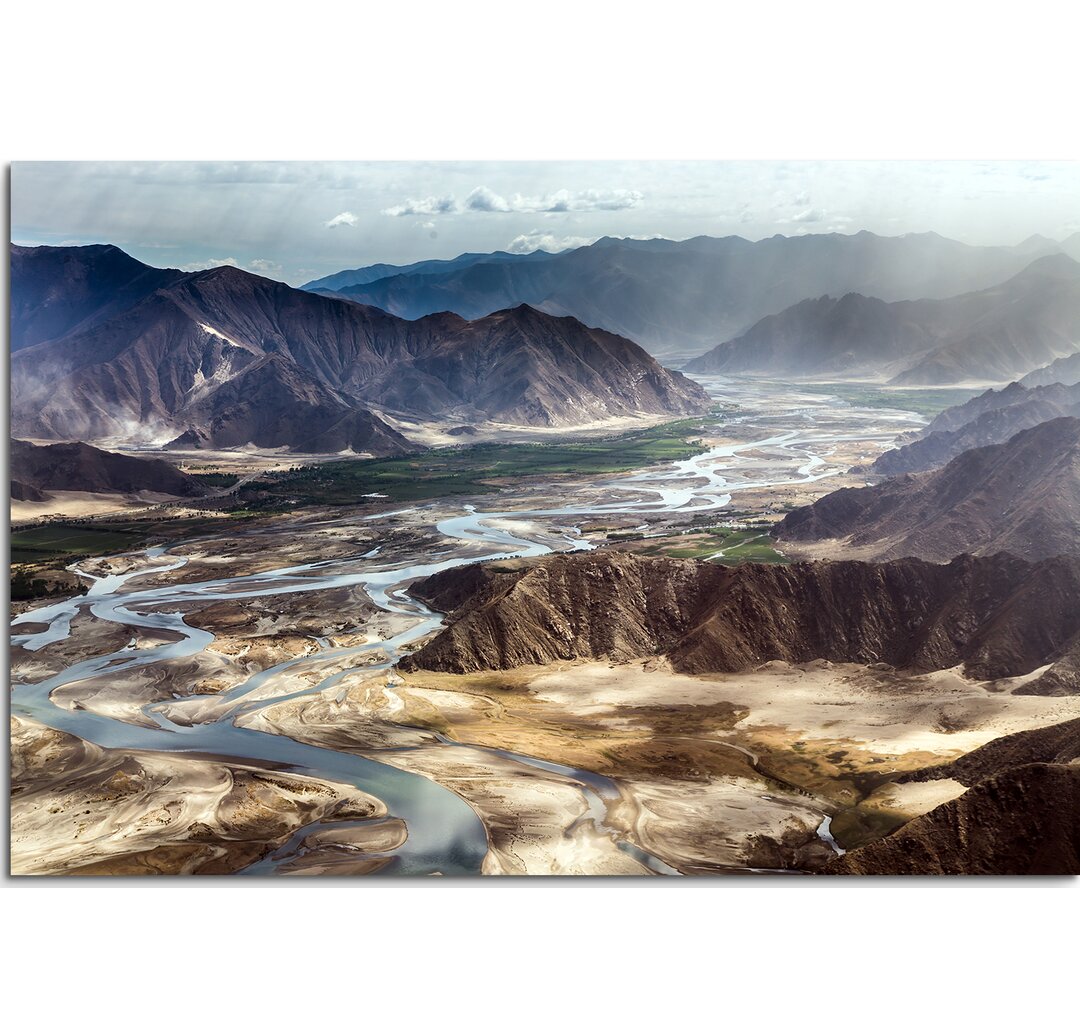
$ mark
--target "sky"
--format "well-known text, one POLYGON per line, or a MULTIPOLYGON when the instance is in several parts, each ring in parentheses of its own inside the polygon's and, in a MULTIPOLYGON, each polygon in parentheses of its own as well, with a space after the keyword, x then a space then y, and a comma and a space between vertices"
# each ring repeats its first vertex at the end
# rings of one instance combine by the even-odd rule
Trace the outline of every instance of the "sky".
POLYGON ((1001 161, 777 162, 583 161, 579 162, 16 162, 11 167, 11 240, 23 244, 113 243, 149 265, 193 270, 229 264, 296 285, 340 270, 381 262, 399 264, 430 258, 450 258, 466 251, 557 251, 586 244, 604 236, 679 239, 736 234, 751 240, 782 234, 875 232, 884 235, 932 231, 972 244, 1015 244, 1036 233, 1058 240, 1080 231, 1080 162, 1001 161))

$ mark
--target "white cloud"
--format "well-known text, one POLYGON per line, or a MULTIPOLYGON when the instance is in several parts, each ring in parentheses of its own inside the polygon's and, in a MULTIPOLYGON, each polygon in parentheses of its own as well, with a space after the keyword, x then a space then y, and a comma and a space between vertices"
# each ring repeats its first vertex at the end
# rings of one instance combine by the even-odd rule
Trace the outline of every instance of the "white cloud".
POLYGON ((344 211, 332 217, 330 220, 325 221, 323 225, 328 228, 332 228, 343 225, 348 226, 355 226, 359 218, 350 211, 344 211))
POLYGON ((270 259, 258 258, 254 259, 247 264, 243 264, 233 257, 210 258, 185 264, 177 268, 184 272, 197 272, 225 266, 239 269, 243 269, 265 277, 280 279, 283 273, 282 265, 270 259))
POLYGON ((515 194, 507 198, 482 184, 470 191, 462 204, 451 194, 409 200, 383 210, 384 215, 396 216, 441 215, 464 212, 553 214, 594 211, 617 211, 637 207, 645 196, 639 191, 622 189, 571 191, 564 189, 548 194, 530 196, 515 194))
POLYGON ((586 190, 575 194, 564 191, 557 192, 552 198, 552 203, 541 210, 554 212, 567 211, 615 211, 634 208, 643 200, 643 194, 638 191, 618 189, 609 191, 586 190))
POLYGON ((779 224, 788 224, 792 223, 807 224, 813 224, 820 223, 826 220, 828 214, 826 210, 810 208, 790 216, 778 217, 775 222, 779 224))
POLYGON ((574 192, 563 189, 550 194, 531 196, 516 194, 507 201, 485 187, 478 187, 471 193, 467 202, 472 199, 482 199, 483 203, 472 206, 483 211, 499 211, 537 213, 559 213, 593 211, 617 211, 636 207, 644 197, 641 192, 621 189, 611 190, 589 190, 574 192))
POLYGON ((527 254, 537 250, 541 250, 549 252, 558 252, 591 244, 597 239, 591 237, 571 236, 558 237, 552 234, 535 229, 527 234, 521 234, 514 238, 507 247, 508 252, 519 254, 527 254))
POLYGON ((178 269, 184 272, 196 272, 223 266, 227 266, 239 268, 240 264, 235 257, 228 257, 226 258, 211 258, 179 266, 178 269))
POLYGON ((258 258, 253 260, 248 264, 247 269, 262 276, 271 277, 279 277, 282 273, 282 268, 281 264, 269 259, 258 258))
POLYGON ((452 195, 446 195, 441 197, 431 196, 421 199, 408 199, 405 203, 382 210, 384 215, 397 216, 437 215, 453 213, 459 211, 458 203, 452 195))
POLYGON ((506 212, 511 211, 510 205, 505 198, 500 196, 486 186, 478 186, 466 196, 465 205, 466 209, 473 211, 492 212, 506 212))

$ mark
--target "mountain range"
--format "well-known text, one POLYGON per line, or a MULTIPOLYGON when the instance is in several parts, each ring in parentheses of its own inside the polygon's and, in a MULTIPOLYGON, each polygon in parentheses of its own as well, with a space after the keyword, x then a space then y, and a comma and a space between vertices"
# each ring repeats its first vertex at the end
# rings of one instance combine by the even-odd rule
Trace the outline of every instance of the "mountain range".
POLYGON ((1042 256, 1000 285, 954 297, 891 302, 854 293, 808 299, 759 321, 743 335, 723 343, 684 365, 686 371, 704 374, 762 374, 786 376, 841 376, 886 374, 896 385, 931 385, 1009 380, 1080 349, 1080 263, 1063 254, 1042 256))
POLYGON ((962 553, 991 554, 1004 550, 1023 558, 1038 559, 1066 553, 1080 555, 1080 419, 1065 416, 1022 431, 1004 443, 967 450, 940 468, 921 474, 906 474, 869 487, 838 490, 787 514, 775 530, 780 541, 808 542, 840 539, 844 552, 880 560, 910 556, 944 562, 962 553))
POLYGON ((1074 663, 1080 655, 1080 557, 1059 557, 1032 563, 1004 553, 985 557, 962 555, 944 566, 914 558, 878 563, 843 561, 729 567, 700 562, 605 551, 555 555, 514 566, 484 564, 440 573, 414 583, 409 592, 449 615, 448 627, 400 663, 405 669, 468 672, 596 658, 619 662, 665 654, 676 671, 689 673, 740 672, 773 660, 885 663, 901 668, 932 671, 963 664, 976 680, 1027 674, 1039 666, 1061 664, 1068 680, 1080 687, 1074 663))
POLYGON ((692 356, 743 333, 762 318, 809 298, 858 292, 890 302, 916 298, 944 298, 993 286, 1017 274, 1041 254, 1059 254, 1063 246, 1045 238, 1013 248, 966 245, 932 233, 885 237, 864 231, 852 235, 832 234, 774 237, 754 242, 735 236, 720 238, 698 237, 683 241, 603 238, 593 244, 557 254, 535 253, 527 263, 517 256, 462 256, 443 265, 421 263, 382 277, 383 267, 347 271, 304 285, 313 291, 334 293, 409 319, 448 310, 470 319, 523 303, 555 315, 571 314, 586 323, 630 338, 660 357, 692 356))
POLYGON ((12 425, 15 434, 36 438, 83 439, 122 437, 164 442, 179 437, 188 445, 284 447, 311 452, 353 451, 382 455, 408 450, 410 443, 393 425, 396 419, 560 427, 619 417, 673 416, 704 412, 710 404, 706 392, 687 378, 666 370, 633 342, 566 317, 556 317, 522 306, 469 321, 448 312, 408 321, 373 308, 300 290, 227 266, 190 274, 145 268, 111 246, 69 249, 13 247, 12 311, 20 314, 20 349, 12 356, 12 425), (58 310, 52 300, 65 297, 71 280, 94 287, 58 310), (103 303, 111 276, 122 303, 103 303))
POLYGON ((483 263, 514 263, 544 261, 551 258, 553 253, 540 251, 524 254, 497 251, 490 253, 464 253, 450 260, 425 260, 403 265, 380 263, 360 268, 345 270, 301 285, 304 290, 330 293, 370 283, 392 277, 410 275, 444 274, 483 263))

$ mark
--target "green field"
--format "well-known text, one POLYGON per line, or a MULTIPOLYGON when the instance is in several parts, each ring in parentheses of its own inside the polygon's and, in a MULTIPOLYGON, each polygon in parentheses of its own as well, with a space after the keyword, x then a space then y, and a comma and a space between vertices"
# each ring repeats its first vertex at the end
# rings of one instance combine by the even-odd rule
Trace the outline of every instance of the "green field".
POLYGON ((13 530, 11 540, 11 564, 38 563, 52 561, 66 563, 77 558, 118 552, 128 548, 144 537, 140 534, 110 526, 98 526, 82 524, 62 524, 56 523, 25 529, 13 530))
POLYGON ((626 548, 648 555, 687 559, 710 560, 718 564, 733 565, 746 561, 765 563, 788 563, 788 559, 777 551, 768 532, 757 529, 735 528, 724 525, 705 530, 687 533, 680 536, 661 539, 656 541, 641 540, 641 549, 630 546, 626 548), (722 557, 714 557, 720 551, 724 552, 722 557))
POLYGON ((371 494, 380 494, 392 501, 410 501, 455 495, 487 493, 498 487, 492 481, 508 477, 582 475, 612 473, 689 458, 702 449, 696 443, 712 422, 702 418, 691 418, 601 439, 545 444, 482 444, 466 447, 451 447, 399 458, 331 462, 298 470, 243 487, 241 497, 246 506, 264 508, 288 502, 295 506, 311 504, 340 505, 355 503, 371 494))
POLYGON ((792 386, 805 393, 834 395, 854 405, 878 408, 890 408, 917 413, 930 419, 949 407, 961 404, 979 394, 979 390, 952 388, 930 389, 887 389, 871 383, 822 383, 792 386))

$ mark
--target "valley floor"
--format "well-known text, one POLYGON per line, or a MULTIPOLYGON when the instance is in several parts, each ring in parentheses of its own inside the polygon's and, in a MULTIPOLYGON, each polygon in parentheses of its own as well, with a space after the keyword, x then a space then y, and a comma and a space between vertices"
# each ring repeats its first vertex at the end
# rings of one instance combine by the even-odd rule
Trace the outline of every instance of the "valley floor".
POLYGON ((90 593, 27 611, 12 624, 13 737, 12 870, 21 874, 108 873, 696 874, 754 870, 813 871, 965 791, 951 778, 898 784, 902 774, 954 759, 998 737, 1080 717, 1080 698, 1014 695, 1015 685, 979 683, 954 670, 913 676, 879 666, 769 663, 750 673, 695 678, 673 673, 663 658, 566 664, 468 676, 396 672, 393 662, 439 628, 439 617, 408 596, 407 584, 421 576, 476 560, 585 548, 697 549, 705 528, 750 522, 762 530, 787 508, 852 480, 845 468, 873 456, 918 422, 912 415, 791 392, 715 385, 741 408, 711 430, 698 457, 619 475, 507 480, 500 493, 402 506, 371 499, 356 508, 306 509, 177 538, 164 547, 79 563, 90 593))

